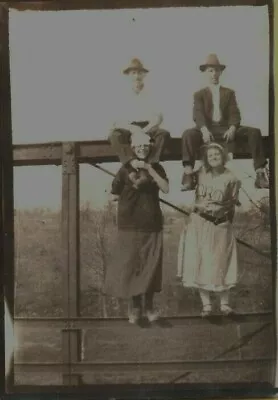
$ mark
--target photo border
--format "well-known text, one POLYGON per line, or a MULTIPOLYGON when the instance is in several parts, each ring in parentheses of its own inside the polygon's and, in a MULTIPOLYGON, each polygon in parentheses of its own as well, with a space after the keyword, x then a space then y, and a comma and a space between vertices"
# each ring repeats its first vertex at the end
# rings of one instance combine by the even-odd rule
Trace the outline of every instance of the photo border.
MULTIPOLYGON (((274 87, 274 72, 278 80, 278 20, 274 18, 278 11, 278 0, 269 1, 265 0, 204 0, 200 1, 188 0, 132 0, 98 0, 94 2, 82 0, 62 1, 38 1, 34 0, 30 2, 19 1, 7 2, 0 2, 0 125, 1 154, 0 175, 2 190, 1 202, 2 214, 0 220, 1 242, 0 251, 1 265, 6 266, 1 271, 1 310, 4 316, 4 297, 6 298, 8 307, 12 317, 14 313, 14 256, 13 197, 13 154, 9 63, 8 28, 8 15, 9 9, 47 11, 116 9, 131 8, 189 7, 238 6, 268 6, 269 12, 270 42, 269 99, 269 135, 274 144, 271 148, 270 177, 270 201, 271 207, 274 211, 271 220, 271 244, 274 282, 273 293, 276 316, 278 303, 277 282, 277 237, 276 214, 276 196, 278 196, 278 176, 277 163, 275 157, 278 157, 278 149, 276 150, 276 136, 274 126, 278 126, 278 105, 274 101, 274 90, 278 97, 277 83, 274 87), (274 53, 275 55, 275 71, 274 68, 274 53)), ((20 392, 29 394, 42 393, 56 394, 74 393, 79 395, 83 394, 82 398, 91 398, 95 396, 119 398, 129 398, 133 397, 142 398, 192 398, 192 396, 221 398, 233 396, 239 398, 245 397, 261 398, 261 396, 272 396, 276 394, 275 386, 278 386, 278 374, 276 366, 274 387, 262 392, 261 385, 224 384, 209 384, 204 386, 184 384, 141 384, 93 385, 81 387, 42 386, 38 387, 30 386, 24 387, 20 386, 20 392)), ((5 383, 5 376, 1 376, 0 387, 13 386, 12 382, 5 383)), ((4 339, 4 319, 1 318, 1 334, 4 339)), ((0 368, 5 371, 5 359, 0 361, 0 368)), ((12 390, 6 393, 17 395, 17 385, 12 390)), ((275 326, 275 335, 277 338, 278 323, 276 317, 275 326)), ((0 350, 4 354, 4 340, 2 340, 0 350)), ((277 340, 275 346, 276 360, 277 364, 277 340)))

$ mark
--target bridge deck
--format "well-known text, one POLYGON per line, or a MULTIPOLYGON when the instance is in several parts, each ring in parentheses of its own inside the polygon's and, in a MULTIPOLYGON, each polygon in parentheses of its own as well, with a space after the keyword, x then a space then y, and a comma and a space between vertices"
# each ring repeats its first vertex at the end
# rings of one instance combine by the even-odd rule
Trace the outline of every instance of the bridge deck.
MULTIPOLYGON (((41 165, 61 165, 62 161, 62 152, 63 142, 51 142, 47 143, 29 144, 13 145, 13 152, 14 166, 41 165)), ((80 163, 88 163, 97 162, 101 163, 108 162, 116 162, 118 159, 107 140, 98 140, 96 141, 83 141, 75 142, 76 153, 77 161, 80 163)), ((165 151, 162 159, 176 161, 181 160, 181 138, 172 138, 168 147, 165 151)), ((237 149, 234 155, 234 159, 250 159, 251 155, 246 140, 242 140, 237 143, 237 149)), ((269 157, 272 146, 271 145, 271 138, 267 136, 263 138, 264 147, 266 154, 269 157)))

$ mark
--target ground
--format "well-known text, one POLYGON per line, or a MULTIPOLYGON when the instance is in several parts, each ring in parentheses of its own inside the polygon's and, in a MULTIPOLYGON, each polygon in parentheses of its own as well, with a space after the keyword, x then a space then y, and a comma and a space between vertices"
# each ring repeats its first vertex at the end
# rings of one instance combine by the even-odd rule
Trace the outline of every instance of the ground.
MULTIPOLYGON (((200 298, 194 290, 184 289, 175 283, 177 248, 180 234, 187 218, 175 213, 170 213, 165 216, 163 290, 156 300, 165 317, 169 317, 170 324, 169 329, 160 327, 142 330, 131 327, 124 321, 112 326, 110 322, 106 325, 88 324, 83 331, 82 352, 84 362, 112 362, 127 361, 131 362, 180 361, 210 361, 234 343, 262 327, 262 331, 257 333, 240 349, 229 353, 218 360, 237 360, 246 361, 258 358, 270 358, 273 353, 273 331, 270 320, 262 316, 243 324, 233 322, 216 324, 202 321, 192 323, 192 317, 200 315, 200 298), (270 325, 264 327, 265 323, 270 321, 270 325), (184 316, 191 318, 179 319, 184 316)), ((63 315, 61 286, 63 277, 63 268, 61 248, 60 214, 45 210, 35 210, 31 212, 16 212, 16 304, 15 308, 17 317, 55 317, 63 315)), ((101 294, 101 288, 107 253, 115 237, 116 226, 113 210, 98 211, 87 208, 81 210, 80 230, 81 234, 81 317, 125 317, 126 305, 113 300, 106 302, 101 294)), ((232 292, 232 303, 238 313, 266 313, 272 311, 272 270, 270 260, 239 244, 240 263, 239 284, 232 292)), ((16 362, 62 362, 61 337, 59 329, 50 326, 43 328, 33 326, 23 330, 18 329, 19 345, 16 354, 16 362)), ((220 370, 204 367, 180 378, 180 382, 197 382, 270 381, 271 365, 238 364, 236 368, 228 368, 228 362, 226 370, 222 364, 220 370)), ((158 372, 137 366, 135 371, 130 366, 130 371, 97 371, 93 372, 89 367, 83 377, 85 383, 124 382, 168 382, 180 375, 180 366, 176 366, 158 372)), ((237 214, 234 226, 237 236, 261 250, 270 252, 270 236, 268 219, 255 212, 246 214, 237 214)), ((19 373, 16 377, 17 383, 32 384, 38 383, 38 374, 19 373)), ((43 374, 43 381, 47 384, 60 383, 58 377, 51 374, 43 374)))

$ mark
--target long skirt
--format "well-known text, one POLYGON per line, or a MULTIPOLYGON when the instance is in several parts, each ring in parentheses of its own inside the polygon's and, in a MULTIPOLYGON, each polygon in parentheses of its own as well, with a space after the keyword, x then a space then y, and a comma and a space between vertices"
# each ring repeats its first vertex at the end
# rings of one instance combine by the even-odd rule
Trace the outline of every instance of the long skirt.
POLYGON ((232 225, 229 221, 216 225, 211 222, 204 219, 196 214, 192 214, 188 227, 181 234, 178 253, 178 275, 180 276, 185 287, 194 287, 210 291, 218 292, 227 290, 236 285, 237 281, 238 263, 237 245, 233 230, 232 225))
POLYGON ((142 294, 160 292, 162 284, 162 266, 163 244, 163 232, 145 232, 123 231, 119 230, 117 239, 109 261, 108 262, 104 286, 104 293, 111 296, 119 298, 130 298, 142 294))

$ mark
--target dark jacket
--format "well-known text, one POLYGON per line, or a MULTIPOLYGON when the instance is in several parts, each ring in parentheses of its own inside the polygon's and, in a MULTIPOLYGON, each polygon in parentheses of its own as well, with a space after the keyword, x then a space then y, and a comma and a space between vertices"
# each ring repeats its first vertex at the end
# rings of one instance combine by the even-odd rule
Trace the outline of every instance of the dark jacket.
MULTIPOLYGON (((204 88, 194 94, 193 119, 199 129, 204 126, 208 128, 211 126, 212 120, 213 107, 212 96, 211 92, 209 88, 204 88)), ((229 126, 234 125, 237 127, 239 127, 241 120, 240 112, 237 103, 235 93, 233 90, 220 86, 220 109, 222 118, 220 124, 224 126, 229 126)))
MULTIPOLYGON (((130 172, 134 171, 131 166, 123 165, 118 172, 112 183, 112 188, 111 193, 114 194, 119 195, 118 208, 118 229, 128 231, 155 232, 161 231, 163 227, 163 215, 160 207, 159 194, 159 188, 152 178, 139 188, 135 190, 129 177, 130 172)), ((168 180, 164 168, 158 163, 153 165, 153 167, 162 178, 168 180)))

